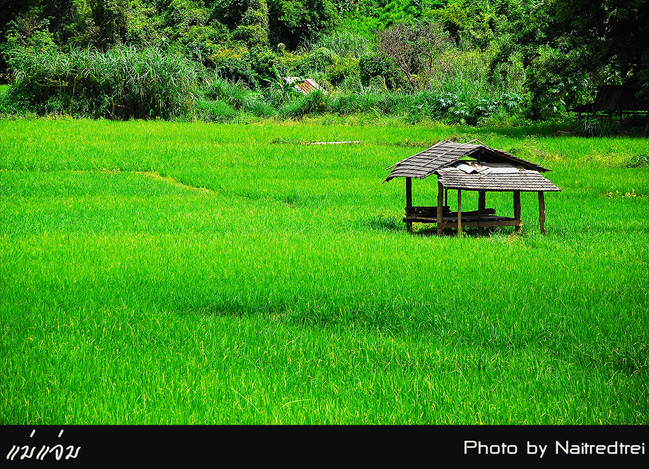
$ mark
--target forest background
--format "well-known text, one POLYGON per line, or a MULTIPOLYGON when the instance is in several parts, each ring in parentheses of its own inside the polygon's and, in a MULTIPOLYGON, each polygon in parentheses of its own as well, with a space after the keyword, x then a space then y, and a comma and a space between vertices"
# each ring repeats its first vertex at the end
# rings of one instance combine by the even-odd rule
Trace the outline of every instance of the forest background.
POLYGON ((503 125, 565 117, 572 106, 592 100, 597 86, 607 84, 632 85, 644 96, 649 95, 649 22, 649 2, 645 0, 409 0, 29 0, 0 0, 0 75, 4 93, 0 93, 0 114, 7 116, 29 114, 118 119, 144 118, 195 119, 222 122, 244 122, 261 118, 299 118, 309 115, 347 115, 360 113, 402 117, 410 121, 430 119, 473 125, 492 123, 503 125), (314 78, 322 90, 302 96, 284 78, 314 78))

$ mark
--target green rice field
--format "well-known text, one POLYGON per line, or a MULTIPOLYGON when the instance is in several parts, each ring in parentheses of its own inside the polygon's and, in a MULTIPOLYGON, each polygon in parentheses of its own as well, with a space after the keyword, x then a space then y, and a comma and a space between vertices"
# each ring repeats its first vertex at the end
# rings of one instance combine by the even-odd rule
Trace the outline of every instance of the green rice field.
MULTIPOLYGON (((81 424, 530 424, 649 424, 649 145, 643 138, 579 138, 548 126, 495 129, 325 118, 295 123, 222 124, 187 122, 44 119, 0 120, 0 424, 81 424), (417 225, 410 234, 402 221, 406 195, 402 178, 383 184, 389 166, 448 137, 464 143, 474 139, 553 169, 545 175, 563 190, 545 195, 547 236, 539 234, 537 194, 522 193, 522 234, 507 228, 438 237, 432 229, 417 225), (314 146, 311 142, 358 142, 314 146)), ((435 178, 413 181, 414 205, 436 205, 435 178)), ((513 212, 511 194, 489 193, 487 203, 505 215, 513 212)), ((477 209, 477 193, 463 193, 462 209, 477 209)))

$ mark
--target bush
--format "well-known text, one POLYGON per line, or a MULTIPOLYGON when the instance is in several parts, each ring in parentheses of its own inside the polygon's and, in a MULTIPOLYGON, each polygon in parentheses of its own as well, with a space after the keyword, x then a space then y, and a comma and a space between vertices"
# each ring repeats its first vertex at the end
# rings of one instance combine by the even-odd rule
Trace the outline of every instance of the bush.
POLYGON ((374 79, 381 77, 384 83, 387 88, 394 89, 400 87, 399 73, 391 59, 374 54, 368 54, 360 57, 359 62, 359 72, 361 83, 366 86, 370 85, 374 79))
POLYGON ((496 99, 489 99, 477 97, 473 99, 462 99, 457 94, 446 92, 442 93, 420 92, 409 95, 410 106, 408 115, 412 119, 419 117, 444 120, 475 125, 487 118, 500 113, 501 118, 505 115, 514 115, 521 112, 520 104, 521 100, 517 95, 508 94, 496 99))
POLYGON ((2 90, 0 90, 0 117, 7 116, 15 116, 23 114, 28 110, 28 105, 29 103, 25 96, 21 94, 15 86, 5 85, 1 85, 2 90))
POLYGON ((233 109, 249 112, 260 117, 268 117, 275 114, 275 109, 269 104, 264 102, 262 93, 248 89, 241 82, 233 84, 224 79, 217 76, 211 82, 204 93, 206 98, 211 101, 223 102, 233 109))
POLYGON ((248 60, 233 58, 222 62, 216 69, 221 77, 232 82, 241 82, 250 87, 254 87, 258 86, 258 80, 248 60))
POLYGON ((194 108, 197 95, 198 81, 197 71, 191 63, 179 56, 163 54, 156 49, 150 48, 139 51, 131 48, 116 48, 104 53, 89 49, 84 50, 74 49, 66 53, 53 50, 34 52, 23 49, 14 51, 8 61, 16 79, 9 97, 21 102, 31 111, 39 115, 55 113, 84 117, 119 119, 142 118, 172 118, 190 114, 194 108))
POLYGON ((305 54, 293 63, 293 67, 291 73, 302 76, 313 76, 322 73, 335 62, 337 56, 338 55, 328 49, 322 47, 312 50, 305 54))
POLYGON ((273 77, 275 73, 274 70, 279 64, 279 59, 276 53, 267 47, 255 47, 251 48, 248 55, 248 59, 252 70, 258 83, 273 77))
POLYGON ((300 118, 308 115, 325 113, 331 109, 329 97, 320 90, 317 90, 301 96, 296 99, 290 101, 280 109, 280 115, 284 117, 293 118, 300 118))
POLYGON ((197 113, 199 118, 206 121, 217 122, 231 122, 237 117, 238 113, 233 107, 222 101, 203 100, 199 100, 197 104, 197 113))
POLYGON ((358 60, 354 58, 346 56, 345 57, 335 56, 333 63, 326 68, 324 75, 326 80, 334 86, 338 85, 345 80, 358 75, 358 60))
POLYGON ((461 101, 456 94, 450 93, 443 93, 439 94, 425 91, 410 95, 409 102, 409 116, 412 118, 417 116, 432 119, 438 119, 444 117, 454 120, 459 120, 468 116, 468 111, 465 104, 461 101))

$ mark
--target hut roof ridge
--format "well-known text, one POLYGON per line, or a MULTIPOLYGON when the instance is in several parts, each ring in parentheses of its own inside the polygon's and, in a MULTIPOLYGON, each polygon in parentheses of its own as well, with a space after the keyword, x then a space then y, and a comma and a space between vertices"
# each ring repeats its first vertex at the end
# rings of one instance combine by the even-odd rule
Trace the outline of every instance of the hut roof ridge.
POLYGON ((504 151, 492 148, 477 140, 466 143, 454 142, 447 139, 435 144, 427 149, 417 153, 394 164, 386 169, 391 171, 384 183, 396 177, 409 177, 423 179, 452 164, 464 157, 479 153, 481 159, 492 162, 497 161, 520 165, 527 169, 543 172, 550 170, 539 165, 514 156, 504 151), (471 142, 478 142, 477 145, 471 142))

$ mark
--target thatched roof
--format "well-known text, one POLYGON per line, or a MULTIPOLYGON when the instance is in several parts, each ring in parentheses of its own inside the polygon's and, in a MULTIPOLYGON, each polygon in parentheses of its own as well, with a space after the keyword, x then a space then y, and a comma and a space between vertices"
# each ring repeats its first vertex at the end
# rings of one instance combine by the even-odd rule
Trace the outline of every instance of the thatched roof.
POLYGON ((503 191, 559 191, 561 190, 540 174, 550 170, 541 166, 514 156, 504 151, 491 148, 483 144, 459 143, 446 140, 403 160, 388 168, 391 171, 385 182, 397 177, 417 178, 423 179, 435 173, 444 187, 452 189, 503 191))
POLYGON ((511 165, 494 163, 476 164, 469 164, 457 162, 450 166, 437 170, 439 180, 445 188, 450 189, 497 191, 527 191, 532 192, 561 191, 552 182, 542 176, 538 171, 522 168, 518 168, 511 165))

